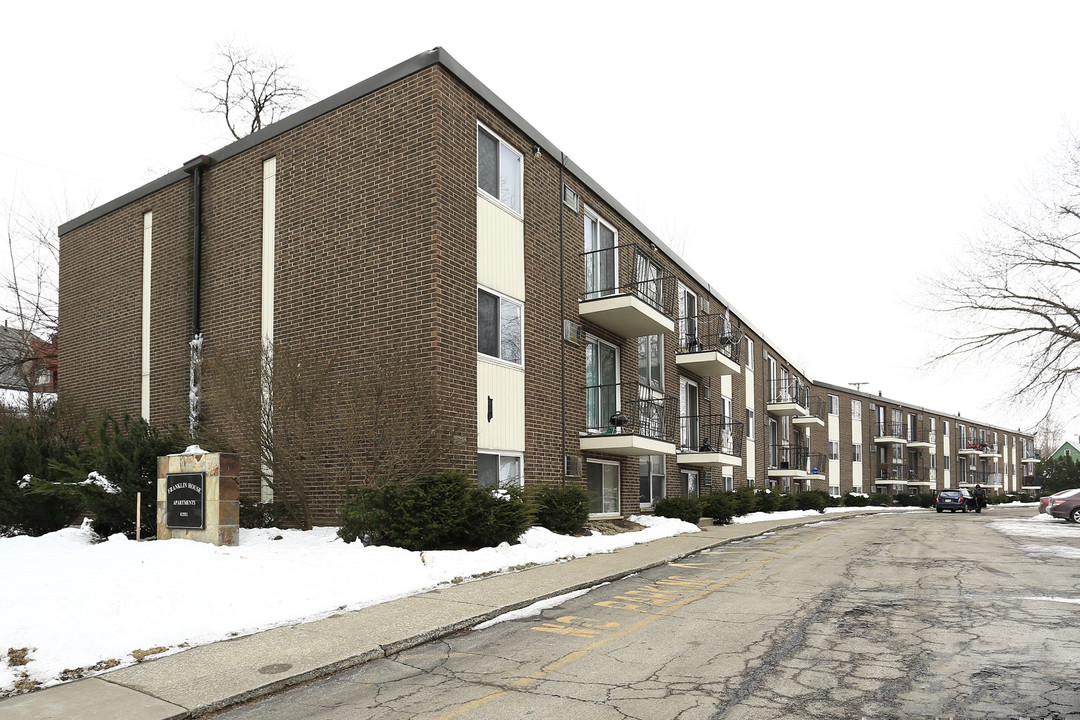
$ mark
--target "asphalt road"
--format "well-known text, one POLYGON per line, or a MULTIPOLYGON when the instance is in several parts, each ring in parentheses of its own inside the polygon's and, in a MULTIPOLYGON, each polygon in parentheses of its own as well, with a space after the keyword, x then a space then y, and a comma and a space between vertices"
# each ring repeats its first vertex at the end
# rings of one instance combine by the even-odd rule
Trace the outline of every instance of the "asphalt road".
POLYGON ((534 616, 459 634, 217 716, 237 719, 556 718, 560 720, 655 718, 909 718, 913 717, 1080 718, 1080 526, 1070 525, 1063 536, 1043 539, 1019 534, 1002 521, 1032 517, 1033 509, 961 514, 922 512, 828 521, 732 544, 599 587, 534 616))

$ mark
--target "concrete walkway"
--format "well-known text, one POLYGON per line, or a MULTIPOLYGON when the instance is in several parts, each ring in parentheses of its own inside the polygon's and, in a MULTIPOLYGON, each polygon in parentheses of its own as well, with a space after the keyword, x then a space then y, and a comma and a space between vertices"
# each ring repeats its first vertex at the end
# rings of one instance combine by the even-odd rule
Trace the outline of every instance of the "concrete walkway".
POLYGON ((303 624, 278 628, 195 648, 88 678, 0 701, 0 720, 163 720, 196 717, 379 658, 391 655, 542 600, 610 581, 723 544, 783 528, 850 518, 859 514, 832 514, 734 525, 704 527, 701 533, 665 538, 619 550, 459 584, 303 624))

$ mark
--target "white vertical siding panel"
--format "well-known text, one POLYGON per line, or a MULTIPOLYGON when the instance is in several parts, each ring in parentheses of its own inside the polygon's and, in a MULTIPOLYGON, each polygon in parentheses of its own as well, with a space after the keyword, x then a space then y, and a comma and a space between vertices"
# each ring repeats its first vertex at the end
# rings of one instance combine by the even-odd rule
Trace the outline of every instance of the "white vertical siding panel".
POLYGON ((481 448, 525 452, 525 435, 524 372, 518 369, 506 367, 496 363, 477 360, 477 446, 481 448), (489 423, 487 416, 489 396, 493 402, 493 417, 489 423))
POLYGON ((477 276, 479 284, 519 300, 525 300, 523 222, 486 198, 477 196, 477 276))

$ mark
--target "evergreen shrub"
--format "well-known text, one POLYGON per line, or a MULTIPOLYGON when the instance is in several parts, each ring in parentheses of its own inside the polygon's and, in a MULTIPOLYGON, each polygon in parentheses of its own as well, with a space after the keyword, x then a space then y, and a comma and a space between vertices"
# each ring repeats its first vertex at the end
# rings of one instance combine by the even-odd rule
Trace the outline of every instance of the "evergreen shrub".
POLYGON ((587 523, 589 511, 589 494, 581 485, 559 485, 547 484, 530 491, 527 497, 534 510, 536 524, 560 534, 573 534, 582 530, 587 523))
POLYGON ((843 496, 842 501, 843 506, 848 507, 867 507, 870 503, 870 497, 861 493, 857 494, 849 492, 843 496))
POLYGON ((279 501, 263 502, 247 498, 241 498, 239 506, 239 526, 246 529, 261 528, 280 528, 288 526, 292 516, 285 504, 279 501))
POLYGON ((37 536, 61 529, 73 521, 82 507, 77 498, 33 492, 33 482, 23 478, 55 479, 50 463, 72 452, 77 445, 77 440, 63 430, 58 420, 58 405, 30 417, 0 408, 0 537, 18 534, 37 536))
POLYGON ((759 507, 759 496, 765 493, 758 494, 753 488, 744 487, 737 491, 732 499, 734 507, 734 516, 743 516, 758 511, 759 507))
POLYGON ((883 506, 891 507, 893 504, 893 498, 886 494, 875 493, 870 495, 868 505, 883 506))
POLYGON ((679 519, 697 525, 703 515, 701 501, 696 497, 669 497, 657 501, 654 507, 654 512, 656 516, 679 519))
POLYGON ((737 494, 728 492, 717 492, 704 497, 702 503, 702 516, 712 518, 715 524, 720 525, 730 524, 735 514, 737 506, 736 502, 737 494))
POLYGON ((777 500, 776 509, 780 511, 785 511, 796 510, 798 506, 795 495, 788 493, 782 493, 777 500))
POLYGON ((346 542, 362 541, 365 545, 389 545, 411 550, 470 549, 497 545, 503 542, 515 543, 520 535, 532 525, 533 514, 519 489, 493 491, 472 486, 462 473, 448 472, 422 475, 410 483, 387 483, 381 486, 360 486, 349 489, 342 510, 342 520, 338 535, 346 542))
POLYGON ((820 491, 806 491, 798 493, 795 497, 796 505, 799 510, 815 510, 820 513, 824 513, 826 507, 830 506, 831 500, 827 492, 820 491))
POLYGON ((761 512, 772 513, 777 509, 779 500, 778 494, 767 489, 757 494, 756 510, 761 512))

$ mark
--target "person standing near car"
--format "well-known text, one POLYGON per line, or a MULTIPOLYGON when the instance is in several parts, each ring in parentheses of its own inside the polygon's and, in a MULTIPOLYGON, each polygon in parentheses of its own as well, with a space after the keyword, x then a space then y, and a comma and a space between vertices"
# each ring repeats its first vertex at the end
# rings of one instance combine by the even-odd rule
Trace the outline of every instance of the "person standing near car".
POLYGON ((981 514, 981 509, 986 506, 986 495, 985 490, 980 484, 976 484, 972 494, 974 499, 976 512, 981 514))

